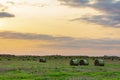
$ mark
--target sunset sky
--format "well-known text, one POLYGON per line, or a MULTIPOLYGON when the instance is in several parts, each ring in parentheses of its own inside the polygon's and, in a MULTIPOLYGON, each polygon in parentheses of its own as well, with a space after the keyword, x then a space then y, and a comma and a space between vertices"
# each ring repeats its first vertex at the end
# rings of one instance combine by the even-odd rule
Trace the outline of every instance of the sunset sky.
POLYGON ((26 55, 81 55, 98 56, 109 55, 120 56, 120 0, 0 0, 0 54, 5 54, 26 55))

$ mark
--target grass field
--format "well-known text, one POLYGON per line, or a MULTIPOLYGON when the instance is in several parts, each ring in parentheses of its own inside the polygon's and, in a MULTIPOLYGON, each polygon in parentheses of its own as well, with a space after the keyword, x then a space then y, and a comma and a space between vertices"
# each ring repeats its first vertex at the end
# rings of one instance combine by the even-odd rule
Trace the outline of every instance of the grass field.
POLYGON ((120 60, 113 60, 115 61, 109 60, 105 60, 105 66, 94 66, 94 60, 90 59, 89 60, 90 65, 88 66, 70 66, 69 63, 70 59, 62 59, 58 58, 60 59, 47 59, 47 62, 45 63, 40 63, 37 59, 36 61, 30 60, 24 60, 26 61, 20 60, 1 60, 0 63, 0 80, 120 80, 120 60))

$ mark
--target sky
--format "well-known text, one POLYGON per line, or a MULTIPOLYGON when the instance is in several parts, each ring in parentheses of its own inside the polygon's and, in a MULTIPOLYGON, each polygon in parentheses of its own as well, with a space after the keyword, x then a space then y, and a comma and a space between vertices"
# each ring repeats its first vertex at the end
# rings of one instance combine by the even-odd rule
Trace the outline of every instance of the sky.
POLYGON ((119 17, 120 11, 120 0, 30 0, 0 0, 0 54, 4 54, 25 55, 77 55, 98 56, 102 56, 106 55, 113 56, 120 56, 120 22, 120 15, 119 17))

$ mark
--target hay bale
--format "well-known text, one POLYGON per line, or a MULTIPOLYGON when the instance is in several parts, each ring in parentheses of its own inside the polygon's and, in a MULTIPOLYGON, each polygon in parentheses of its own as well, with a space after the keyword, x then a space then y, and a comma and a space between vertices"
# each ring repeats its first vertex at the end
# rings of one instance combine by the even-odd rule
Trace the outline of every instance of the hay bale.
POLYGON ((79 60, 77 59, 71 59, 70 61, 70 65, 73 66, 78 66, 79 64, 79 60))
POLYGON ((46 61, 46 59, 45 58, 41 58, 40 60, 39 58, 39 62, 41 62, 45 63, 46 61))
POLYGON ((102 59, 96 59, 94 63, 95 66, 104 66, 104 60, 102 59))
POLYGON ((79 64, 82 65, 89 65, 89 61, 85 59, 81 60, 80 60, 79 64))

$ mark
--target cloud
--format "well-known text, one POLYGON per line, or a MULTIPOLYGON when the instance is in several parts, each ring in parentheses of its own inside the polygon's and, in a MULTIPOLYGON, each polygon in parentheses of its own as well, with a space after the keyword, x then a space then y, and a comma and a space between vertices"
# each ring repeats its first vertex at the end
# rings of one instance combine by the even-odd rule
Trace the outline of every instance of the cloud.
POLYGON ((10 4, 16 6, 24 6, 22 5, 29 6, 40 7, 44 7, 48 5, 47 1, 46 3, 43 1, 34 0, 32 1, 25 0, 21 0, 19 1, 8 1, 5 3, 10 4))
POLYGON ((75 7, 79 7, 78 6, 80 7, 84 7, 88 5, 89 1, 90 0, 58 0, 62 2, 61 4, 63 5, 67 5, 75 7))
POLYGON ((119 18, 116 14, 116 17, 115 15, 111 16, 113 15, 98 15, 94 16, 86 17, 77 18, 70 20, 73 21, 84 20, 88 22, 91 22, 105 26, 107 26, 119 28, 120 26, 120 22, 119 24, 120 20, 120 16, 119 18))
POLYGON ((109 27, 111 27, 120 28, 120 24, 119 21, 120 23, 120 18, 119 13, 120 15, 120 9, 119 11, 120 7, 120 1, 118 0, 58 0, 61 1, 62 4, 69 6, 80 8, 87 7, 92 8, 99 11, 103 13, 102 15, 92 15, 88 17, 81 17, 83 18, 79 17, 74 19, 71 21, 80 20, 84 20, 90 22, 95 23, 109 27))
MULTIPOLYGON (((8 6, 4 4, 4 5, 0 3, 0 18, 9 18, 7 17, 12 18, 10 17, 15 17, 15 15, 8 12, 4 12, 9 8, 8 6)), ((12 4, 13 6, 13 2, 9 1, 5 4, 12 4)))
POLYGON ((41 45, 39 46, 52 48, 57 49, 55 48, 60 49, 67 49, 65 48, 70 49, 95 49, 104 50, 108 50, 112 49, 113 51, 113 49, 118 50, 120 49, 120 41, 118 40, 103 39, 81 39, 75 40, 74 38, 74 40, 66 42, 60 42, 55 44, 51 44, 41 45))
POLYGON ((13 5, 16 3, 12 1, 8 1, 5 3, 13 5))
POLYGON ((0 11, 6 11, 4 10, 8 9, 8 7, 4 5, 0 4, 0 11))
POLYGON ((14 14, 11 14, 7 12, 0 12, 0 18, 12 17, 16 17, 15 16, 14 14))
POLYGON ((0 38, 5 39, 14 39, 27 40, 41 40, 52 41, 50 40, 55 41, 64 41, 71 40, 74 38, 68 37, 63 37, 65 36, 60 37, 56 37, 49 35, 41 34, 27 33, 11 32, 9 31, 3 31, 5 32, 0 32, 0 38))
POLYGON ((36 40, 45 42, 46 41, 50 43, 51 44, 37 44, 36 47, 43 47, 47 48, 60 49, 81 49, 85 48, 94 49, 98 49, 102 50, 111 49, 119 50, 120 48, 120 40, 108 39, 86 39, 76 38, 64 36, 55 36, 42 34, 28 33, 23 33, 15 32, 3 31, 5 32, 0 32, 0 39, 10 39, 25 40, 36 40))

